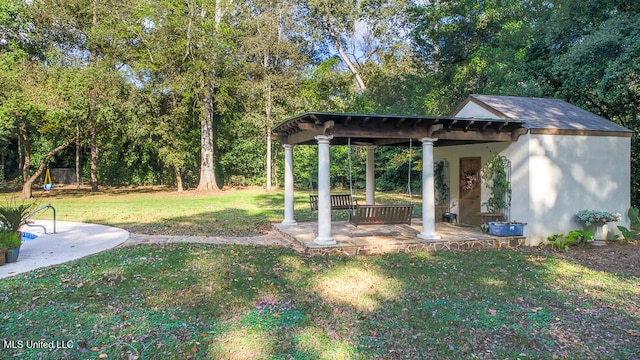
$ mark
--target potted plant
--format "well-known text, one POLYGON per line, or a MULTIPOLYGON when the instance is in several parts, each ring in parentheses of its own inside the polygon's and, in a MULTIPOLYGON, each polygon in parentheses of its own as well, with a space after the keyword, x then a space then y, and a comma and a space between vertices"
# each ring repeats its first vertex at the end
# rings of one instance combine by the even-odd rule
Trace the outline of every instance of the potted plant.
POLYGON ((6 246, 0 234, 0 266, 4 265, 6 261, 6 246))
POLYGON ((31 211, 35 206, 35 202, 27 203, 16 204, 9 202, 4 205, 0 205, 0 225, 1 225, 15 232, 18 232, 20 228, 26 221, 31 211))
POLYGON ((19 255, 19 250, 22 243, 20 233, 7 228, 0 228, 0 247, 6 249, 6 263, 16 262, 19 255))
POLYGON ((607 235, 605 225, 609 222, 616 222, 621 220, 621 214, 613 212, 590 210, 581 210, 576 215, 577 221, 582 222, 587 226, 593 225, 595 228, 593 244, 599 246, 605 245, 605 240, 607 239, 607 235))

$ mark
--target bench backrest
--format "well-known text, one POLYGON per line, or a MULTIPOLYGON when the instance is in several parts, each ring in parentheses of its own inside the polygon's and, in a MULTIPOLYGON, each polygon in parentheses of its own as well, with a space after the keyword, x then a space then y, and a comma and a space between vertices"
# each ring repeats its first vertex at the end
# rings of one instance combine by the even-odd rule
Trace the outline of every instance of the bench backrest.
POLYGON ((409 205, 359 205, 350 216, 349 221, 355 225, 371 225, 394 224, 411 224, 413 204, 409 205))
MULTIPOLYGON (((331 206, 331 210, 347 210, 351 209, 355 207, 351 194, 331 194, 330 196, 331 206)), ((312 211, 318 211, 318 195, 310 194, 310 205, 312 211)))

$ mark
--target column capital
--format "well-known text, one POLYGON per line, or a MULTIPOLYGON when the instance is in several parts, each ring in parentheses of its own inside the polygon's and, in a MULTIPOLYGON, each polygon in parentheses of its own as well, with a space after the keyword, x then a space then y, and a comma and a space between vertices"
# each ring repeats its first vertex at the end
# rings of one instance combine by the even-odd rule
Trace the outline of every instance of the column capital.
POLYGON ((318 144, 329 144, 330 140, 334 137, 331 135, 316 135, 314 138, 317 140, 318 144))
POLYGON ((439 138, 425 137, 423 138, 420 139, 420 140, 423 144, 424 145, 433 145, 438 139, 439 138))
POLYGON ((292 149, 294 145, 288 144, 282 144, 283 148, 286 149, 292 149))

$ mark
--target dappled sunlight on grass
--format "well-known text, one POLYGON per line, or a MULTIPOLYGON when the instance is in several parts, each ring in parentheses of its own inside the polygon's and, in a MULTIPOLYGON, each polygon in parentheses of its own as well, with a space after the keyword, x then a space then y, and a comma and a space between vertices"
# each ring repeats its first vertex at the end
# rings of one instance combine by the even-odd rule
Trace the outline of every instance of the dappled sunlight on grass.
POLYGON ((109 358, 322 359, 525 358, 632 358, 639 351, 636 341, 638 284, 639 279, 589 270, 551 256, 534 260, 529 254, 513 251, 444 252, 399 254, 365 257, 304 257, 287 248, 230 245, 183 244, 141 245, 116 249, 68 263, 0 281, 0 293, 11 300, 0 304, 0 332, 27 339, 36 334, 44 339, 70 338, 76 347, 67 354, 60 351, 40 354, 35 351, 10 352, 6 354, 26 359, 97 358, 103 354, 109 358))
POLYGON ((375 269, 369 268, 364 269, 350 266, 345 266, 327 271, 317 280, 316 288, 321 297, 327 301, 339 304, 346 304, 354 307, 362 311, 373 311, 379 308, 382 302, 389 301, 397 298, 402 285, 400 281, 382 274, 375 269))
POLYGON ((345 340, 327 333, 324 329, 311 326, 303 329, 294 336, 293 340, 296 345, 296 352, 294 355, 300 356, 295 358, 327 360, 342 359, 351 359, 356 357, 357 351, 354 345, 345 340))
POLYGON ((478 282, 485 285, 489 286, 500 287, 504 287, 508 284, 502 279, 492 278, 484 276, 478 276, 478 282))
POLYGON ((545 267, 551 285, 561 283, 565 289, 569 289, 576 293, 596 299, 611 302, 617 302, 623 299, 636 296, 637 280, 630 279, 628 280, 607 272, 594 270, 579 264, 567 261, 559 260, 547 264, 545 267))
POLYGON ((229 359, 267 359, 272 355, 274 346, 272 338, 267 332, 258 330, 242 329, 226 331, 214 339, 209 346, 208 351, 212 358, 229 359))

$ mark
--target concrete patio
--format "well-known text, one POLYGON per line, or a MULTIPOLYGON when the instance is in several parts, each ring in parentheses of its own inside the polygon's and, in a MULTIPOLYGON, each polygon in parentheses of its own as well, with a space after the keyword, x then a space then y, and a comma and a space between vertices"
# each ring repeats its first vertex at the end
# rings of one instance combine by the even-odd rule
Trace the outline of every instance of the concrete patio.
POLYGON ((513 236, 499 237, 484 233, 476 226, 463 225, 440 222, 436 223, 436 232, 442 238, 437 240, 424 240, 417 237, 423 227, 421 219, 413 219, 411 225, 381 225, 356 227, 345 221, 332 223, 332 235, 336 245, 319 245, 313 242, 317 235, 318 226, 316 222, 302 223, 295 225, 274 224, 275 228, 286 238, 299 244, 304 248, 304 254, 313 256, 320 255, 362 255, 422 251, 445 250, 463 250, 497 248, 513 248, 525 245, 526 238, 522 236, 513 236))
POLYGON ((40 268, 63 263, 112 248, 126 241, 129 237, 129 233, 124 230, 103 225, 58 221, 56 225, 56 233, 53 233, 53 222, 46 220, 37 220, 33 222, 39 227, 23 227, 23 230, 38 235, 38 237, 21 245, 18 261, 0 266, 0 278, 8 277, 40 268), (46 228, 47 234, 43 233, 46 228))

